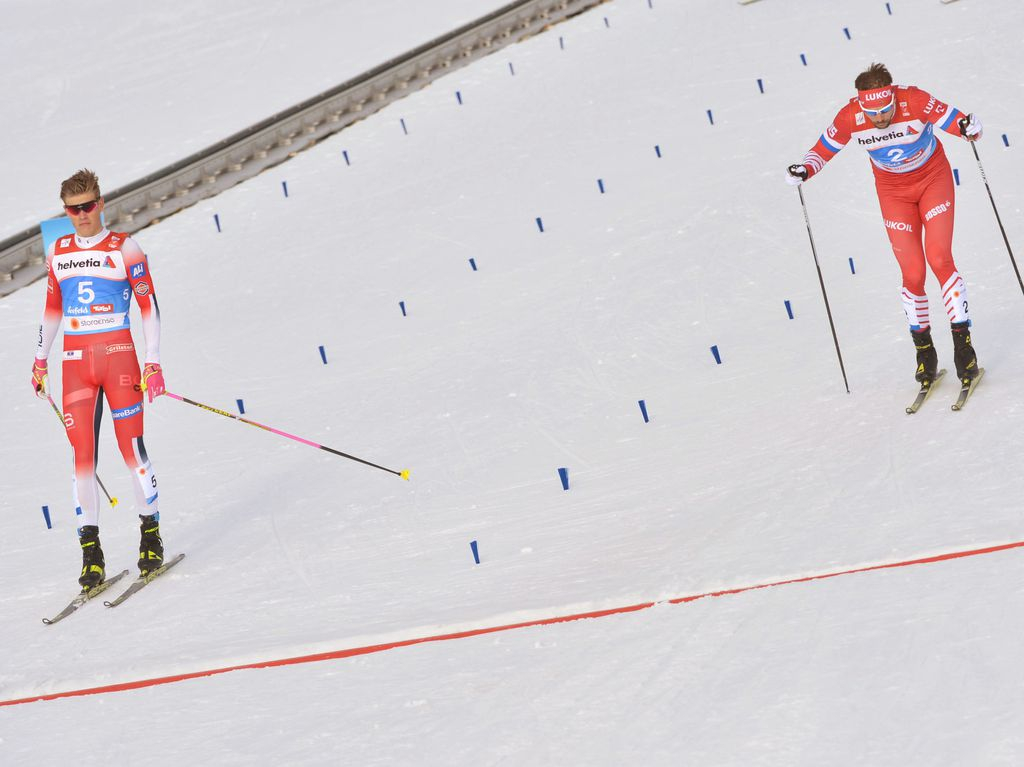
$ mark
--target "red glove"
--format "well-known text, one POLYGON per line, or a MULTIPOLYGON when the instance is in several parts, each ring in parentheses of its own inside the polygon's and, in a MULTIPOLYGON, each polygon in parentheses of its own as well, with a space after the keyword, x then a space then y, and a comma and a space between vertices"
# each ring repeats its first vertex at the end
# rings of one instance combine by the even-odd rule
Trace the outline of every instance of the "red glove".
POLYGON ((34 391, 37 396, 42 399, 46 399, 48 395, 47 374, 47 359, 34 359, 32 371, 32 382, 34 391))
POLYGON ((164 394, 166 390, 161 366, 157 363, 147 363, 142 372, 142 378, 141 389, 148 393, 149 402, 153 402, 154 398, 164 394))

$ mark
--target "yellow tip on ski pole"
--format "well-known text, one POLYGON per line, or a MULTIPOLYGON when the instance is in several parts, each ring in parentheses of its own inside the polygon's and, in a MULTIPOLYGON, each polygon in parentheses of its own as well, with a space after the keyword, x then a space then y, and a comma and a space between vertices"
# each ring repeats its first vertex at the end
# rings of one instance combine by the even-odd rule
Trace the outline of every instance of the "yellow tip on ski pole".
POLYGON ((406 469, 400 472, 400 477, 405 480, 408 481, 410 478, 410 470, 406 469))

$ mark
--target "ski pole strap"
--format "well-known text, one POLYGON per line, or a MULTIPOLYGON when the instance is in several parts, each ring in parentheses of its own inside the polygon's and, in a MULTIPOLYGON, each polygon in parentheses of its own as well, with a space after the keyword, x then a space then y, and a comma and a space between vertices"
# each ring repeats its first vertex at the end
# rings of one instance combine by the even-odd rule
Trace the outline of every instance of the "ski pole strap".
POLYGON ((405 480, 409 480, 410 471, 406 469, 402 470, 394 470, 306 439, 211 406, 168 391, 165 395, 171 398, 220 415, 251 425, 292 440, 374 468, 394 474, 405 480))

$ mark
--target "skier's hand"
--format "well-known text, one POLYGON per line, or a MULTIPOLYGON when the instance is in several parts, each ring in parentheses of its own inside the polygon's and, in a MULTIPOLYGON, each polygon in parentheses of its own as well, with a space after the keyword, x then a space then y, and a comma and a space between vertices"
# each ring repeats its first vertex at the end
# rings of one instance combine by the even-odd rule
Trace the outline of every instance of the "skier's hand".
POLYGON ((969 141, 976 141, 981 138, 983 129, 980 119, 973 113, 959 119, 958 124, 960 129, 961 135, 969 141))
POLYGON ((48 385, 47 360, 43 359, 34 359, 32 371, 32 379, 33 389, 36 395, 42 399, 46 399, 48 395, 48 385))
POLYGON ((147 363, 142 372, 142 378, 141 389, 148 394, 149 402, 152 403, 155 397, 158 397, 166 392, 163 374, 161 366, 157 363, 147 363))
POLYGON ((800 184, 807 180, 808 176, 808 172, 806 166, 802 164, 795 164, 790 166, 787 168, 786 179, 787 183, 795 186, 800 184))

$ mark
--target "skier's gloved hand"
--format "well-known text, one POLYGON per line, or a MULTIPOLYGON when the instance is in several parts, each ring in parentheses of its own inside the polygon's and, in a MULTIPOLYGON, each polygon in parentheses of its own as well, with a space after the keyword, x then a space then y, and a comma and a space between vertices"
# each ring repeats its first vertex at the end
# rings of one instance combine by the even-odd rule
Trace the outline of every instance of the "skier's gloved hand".
POLYGON ((799 185, 808 179, 808 172, 806 166, 802 164, 795 164, 787 167, 786 180, 789 185, 799 185))
POLYGON ((969 141, 975 141, 981 138, 983 129, 980 119, 973 113, 959 119, 958 124, 960 129, 961 135, 969 141))
POLYGON ((163 374, 161 366, 157 363, 147 363, 142 372, 142 377, 141 390, 147 392, 149 398, 149 402, 153 402, 154 398, 160 396, 166 392, 163 374))
POLYGON ((48 385, 47 360, 43 359, 34 359, 32 371, 32 377, 33 389, 36 395, 42 399, 46 399, 48 395, 48 385))

